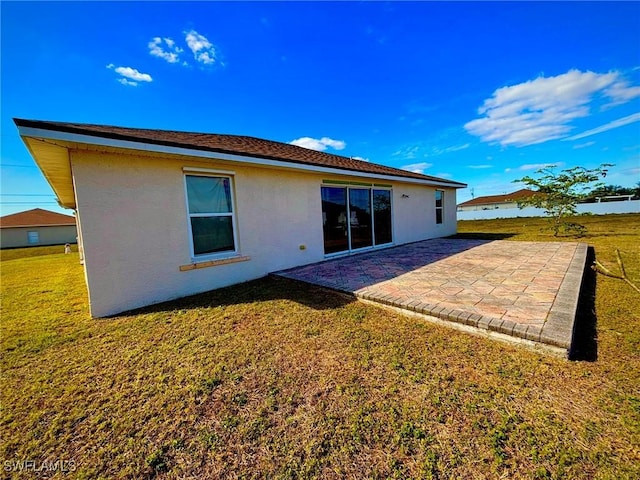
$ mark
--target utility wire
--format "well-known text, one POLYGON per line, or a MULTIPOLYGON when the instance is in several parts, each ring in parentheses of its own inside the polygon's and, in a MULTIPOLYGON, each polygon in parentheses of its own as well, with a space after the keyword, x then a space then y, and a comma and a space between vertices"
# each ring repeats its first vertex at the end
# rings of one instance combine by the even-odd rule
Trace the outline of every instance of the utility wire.
POLYGON ((51 204, 56 205, 59 203, 55 202, 6 202, 0 201, 0 205, 53 205, 51 204))

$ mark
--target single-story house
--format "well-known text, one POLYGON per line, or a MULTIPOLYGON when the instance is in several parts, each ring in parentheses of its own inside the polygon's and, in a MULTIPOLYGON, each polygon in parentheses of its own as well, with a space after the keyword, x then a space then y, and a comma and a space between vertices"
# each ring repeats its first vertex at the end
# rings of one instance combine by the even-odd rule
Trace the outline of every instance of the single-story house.
POLYGON ((459 204, 457 210, 462 211, 492 210, 497 209, 509 209, 518 208, 518 202, 525 198, 537 195, 539 192, 527 189, 522 189, 508 194, 478 197, 468 201, 459 204))
POLYGON ((456 234, 456 189, 467 186, 461 183, 295 146, 246 136, 197 133, 14 119, 21 137, 63 206, 75 209, 92 316, 100 317, 265 276, 271 272, 317 262, 331 257, 456 234))
POLYGON ((42 209, 34 209, 4 216, 0 218, 0 248, 10 248, 55 245, 62 245, 68 243, 76 243, 77 237, 76 219, 74 217, 42 209))

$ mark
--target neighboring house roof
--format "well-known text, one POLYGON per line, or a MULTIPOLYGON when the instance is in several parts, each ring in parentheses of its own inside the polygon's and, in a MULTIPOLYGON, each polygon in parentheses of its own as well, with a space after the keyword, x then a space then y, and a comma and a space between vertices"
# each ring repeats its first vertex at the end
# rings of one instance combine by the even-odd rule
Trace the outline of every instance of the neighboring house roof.
POLYGON ((466 206, 483 205, 505 203, 512 203, 538 194, 538 192, 527 189, 522 189, 508 194, 478 197, 474 199, 461 203, 457 206, 466 206))
POLYGON ((465 188, 466 184, 337 155, 317 151, 289 144, 246 136, 132 128, 112 126, 18 119, 14 119, 24 140, 36 161, 51 184, 65 206, 74 206, 68 187, 59 191, 54 184, 63 177, 70 180, 70 170, 62 164, 60 154, 55 169, 50 169, 49 165, 56 146, 68 148, 72 144, 88 144, 119 148, 125 148, 215 158, 212 154, 235 156, 231 160, 248 159, 274 161, 281 165, 337 170, 347 173, 356 173, 391 177, 456 188, 465 188), (47 140, 51 147, 33 142, 29 139, 38 140, 47 140))
POLYGON ((0 217, 0 228, 32 227, 77 225, 75 217, 70 216, 42 209, 38 208, 30 210, 0 217))

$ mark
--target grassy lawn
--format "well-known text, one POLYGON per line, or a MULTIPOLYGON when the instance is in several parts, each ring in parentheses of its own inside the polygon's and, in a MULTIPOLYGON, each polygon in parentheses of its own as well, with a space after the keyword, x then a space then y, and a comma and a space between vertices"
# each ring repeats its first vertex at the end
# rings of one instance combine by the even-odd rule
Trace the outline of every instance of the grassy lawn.
MULTIPOLYGON (((83 272, 76 253, 6 257, 3 251, 1 267, 2 306, 0 452, 5 477, 7 462, 71 460, 74 471, 59 477, 72 478, 386 478, 640 479, 640 296, 622 281, 601 276, 596 278, 597 360, 574 362, 458 332, 353 301, 347 297, 284 280, 268 278, 107 319, 89 319, 83 272)), ((640 284, 640 214, 582 218, 590 233, 583 240, 592 245, 599 261, 616 271, 615 248, 620 250, 630 279, 640 284)), ((507 236, 512 240, 554 240, 539 219, 460 222, 461 236, 507 236)), ((14 478, 35 478, 34 474, 16 473, 14 478)))
MULTIPOLYGON (((4 249, 0 250, 0 260, 3 261, 29 257, 46 255, 58 253, 63 253, 65 248, 64 245, 54 245, 52 246, 46 246, 23 248, 4 249)), ((78 248, 77 244, 70 244, 72 252, 77 252, 78 248)))

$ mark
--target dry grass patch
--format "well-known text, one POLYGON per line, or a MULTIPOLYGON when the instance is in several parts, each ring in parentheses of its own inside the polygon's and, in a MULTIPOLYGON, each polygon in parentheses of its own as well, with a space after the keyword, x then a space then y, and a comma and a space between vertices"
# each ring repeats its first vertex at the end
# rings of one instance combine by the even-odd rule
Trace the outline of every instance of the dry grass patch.
MULTIPOLYGON (((75 255, 56 254, 2 262, 2 435, 0 457, 3 461, 73 459, 77 468, 68 478, 506 478, 571 479, 640 478, 640 361, 639 348, 640 301, 623 282, 603 277, 597 278, 598 358, 596 362, 572 362, 472 336, 376 308, 330 292, 283 279, 265 279, 161 305, 109 319, 88 319, 83 273, 75 255)), ((614 248, 621 249, 630 279, 640 279, 639 216, 625 216, 588 226, 600 262, 615 261, 614 248)), ((546 240, 537 223, 518 219, 521 224, 462 222, 461 232, 510 233, 513 239, 546 240)))

